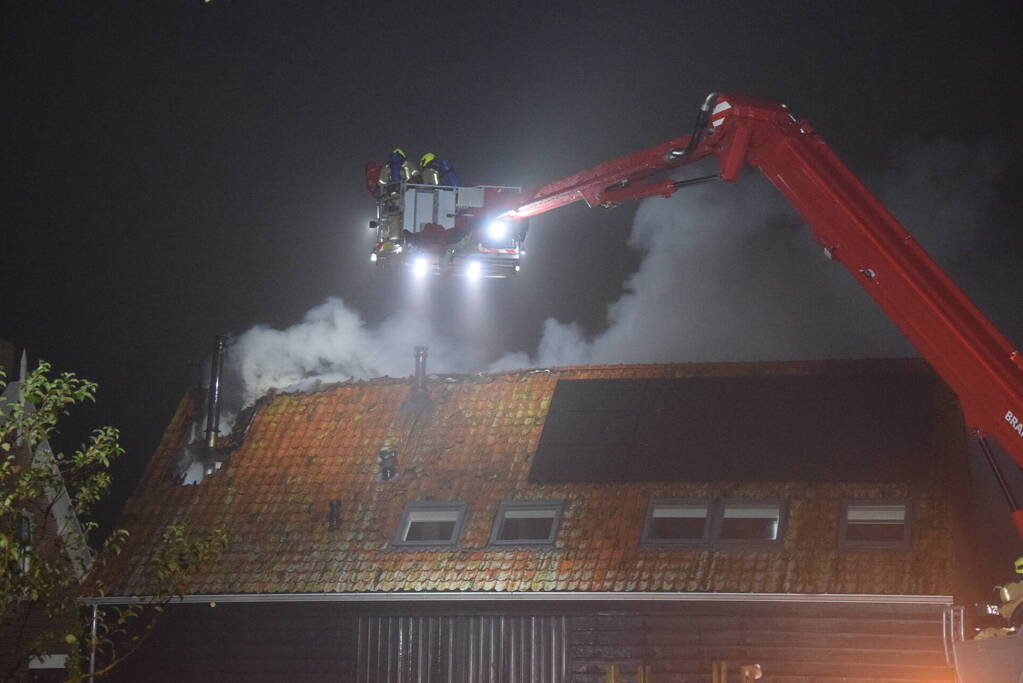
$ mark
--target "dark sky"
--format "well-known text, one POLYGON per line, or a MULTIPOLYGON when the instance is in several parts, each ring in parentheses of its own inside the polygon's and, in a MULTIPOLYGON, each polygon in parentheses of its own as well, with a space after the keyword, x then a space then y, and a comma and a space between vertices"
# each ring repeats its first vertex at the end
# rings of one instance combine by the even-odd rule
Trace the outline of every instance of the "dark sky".
MULTIPOLYGON (((368 257, 372 201, 363 188, 362 167, 399 144, 415 155, 432 150, 451 157, 467 182, 536 186, 689 131, 699 103, 711 89, 781 100, 812 121, 843 159, 918 233, 937 218, 961 218, 929 238, 952 273, 1017 344, 1023 339, 1019 179, 1021 14, 1019 2, 745 2, 347 3, 316 1, 156 0, 149 2, 7 3, 4 21, 3 64, 6 83, 0 336, 28 346, 31 354, 100 382, 99 404, 72 425, 112 423, 126 432, 122 488, 139 472, 184 390, 194 383, 214 334, 239 333, 259 323, 285 329, 330 297, 338 297, 372 329, 403 309, 405 284, 373 272, 368 257)), ((482 368, 509 353, 540 361, 560 356, 536 351, 548 319, 555 319, 596 345, 592 357, 631 360, 598 349, 615 346, 613 302, 622 318, 625 287, 656 287, 665 266, 646 259, 650 245, 632 206, 607 212, 574 206, 533 221, 524 274, 514 282, 487 284, 471 315, 455 306, 457 282, 432 284, 429 327, 461 344, 467 365, 482 368)), ((691 195, 692 209, 710 227, 737 212, 776 231, 748 234, 734 270, 744 288, 750 272, 771 278, 774 251, 815 249, 796 218, 752 180, 737 187, 691 195)), ((842 314, 843 301, 818 294, 814 306, 834 312, 820 338, 887 324, 842 314)), ((803 345, 759 355, 857 355, 854 348, 803 345)), ((634 359, 700 360, 683 347, 640 354, 634 359)), ((767 330, 787 322, 767 303, 759 305, 767 330)), ((384 352, 411 365, 411 338, 384 352)), ((745 289, 724 287, 723 300, 742 300, 745 289)), ((679 213, 686 200, 673 204, 648 211, 679 213)), ((735 324, 716 316, 694 325, 735 324)), ((757 357, 755 346, 734 355, 757 357)), ((699 279, 715 284, 723 271, 699 279)))

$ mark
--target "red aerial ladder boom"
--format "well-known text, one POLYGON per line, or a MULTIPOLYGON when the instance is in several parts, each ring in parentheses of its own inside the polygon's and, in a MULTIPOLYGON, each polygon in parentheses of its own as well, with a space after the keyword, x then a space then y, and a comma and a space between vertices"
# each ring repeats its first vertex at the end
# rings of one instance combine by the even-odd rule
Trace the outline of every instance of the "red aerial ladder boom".
POLYGON ((508 218, 527 218, 582 199, 590 206, 609 206, 621 201, 656 196, 668 197, 684 185, 713 180, 734 181, 745 163, 760 169, 802 215, 829 258, 841 263, 865 289, 958 396, 968 426, 977 437, 1013 511, 1014 523, 1023 537, 1023 514, 984 437, 992 435, 1019 466, 1023 467, 1023 357, 963 293, 905 229, 843 163, 805 120, 797 119, 781 104, 717 92, 705 100, 693 133, 589 169, 541 188, 530 202, 504 215, 508 218), (657 174, 713 156, 718 158, 720 173, 681 181, 649 178, 657 174))

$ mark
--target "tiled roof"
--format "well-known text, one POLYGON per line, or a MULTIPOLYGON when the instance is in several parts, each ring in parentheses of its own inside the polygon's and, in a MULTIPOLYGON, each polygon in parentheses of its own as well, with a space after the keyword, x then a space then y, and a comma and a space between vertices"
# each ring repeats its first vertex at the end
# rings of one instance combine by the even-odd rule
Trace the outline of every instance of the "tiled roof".
MULTIPOLYGON (((147 568, 163 525, 182 522, 197 531, 225 528, 230 538, 226 553, 196 576, 187 590, 193 594, 323 592, 515 591, 704 591, 903 594, 950 594, 955 525, 939 457, 933 475, 923 482, 878 484, 782 482, 648 482, 619 484, 531 483, 528 475, 556 383, 561 379, 820 374, 856 372, 929 372, 914 360, 825 362, 574 367, 428 379, 430 410, 415 416, 399 410, 411 391, 411 380, 389 378, 338 385, 309 393, 272 395, 262 400, 246 433, 222 470, 195 486, 180 486, 169 476, 175 456, 186 438, 202 397, 185 396, 141 482, 127 505, 121 523, 132 534, 123 555, 105 573, 109 595, 150 594, 155 586, 147 568), (783 550, 645 548, 638 541, 650 498, 671 497, 766 497, 787 499, 790 511, 783 550), (914 552, 838 552, 835 536, 842 498, 912 498, 915 506, 914 552), (564 499, 564 517, 554 546, 496 547, 488 545, 495 514, 503 499, 564 499), (397 548, 391 544, 406 502, 465 501, 468 510, 464 532, 456 548, 397 548), (378 476, 378 454, 383 447, 397 450, 397 479, 383 483, 378 476), (340 530, 328 530, 329 502, 342 500, 340 530)), ((957 424, 952 412, 944 422, 957 424)))

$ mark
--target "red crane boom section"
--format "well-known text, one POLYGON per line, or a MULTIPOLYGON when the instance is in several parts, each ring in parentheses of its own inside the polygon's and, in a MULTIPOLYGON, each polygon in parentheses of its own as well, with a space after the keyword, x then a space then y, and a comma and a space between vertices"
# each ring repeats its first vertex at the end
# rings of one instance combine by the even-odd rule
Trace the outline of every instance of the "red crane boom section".
MULTIPOLYGON (((669 197, 681 184, 671 179, 648 181, 649 176, 714 155, 719 159, 719 179, 734 180, 745 163, 758 168, 797 209, 829 256, 847 269, 958 396, 966 421, 977 436, 991 435, 1023 468, 1023 357, 965 295, 903 227, 845 165, 806 121, 795 119, 783 105, 735 95, 717 94, 714 106, 692 136, 684 136, 595 167, 541 188, 530 201, 507 216, 527 218, 582 199, 592 206, 659 195, 669 197)), ((1017 527, 1023 536, 1023 509, 1012 513, 1017 527)))

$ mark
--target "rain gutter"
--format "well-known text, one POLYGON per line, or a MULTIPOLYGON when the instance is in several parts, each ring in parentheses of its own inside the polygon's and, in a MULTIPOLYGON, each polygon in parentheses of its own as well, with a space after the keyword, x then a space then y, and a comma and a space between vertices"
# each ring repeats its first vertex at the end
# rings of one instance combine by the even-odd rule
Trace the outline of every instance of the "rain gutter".
MULTIPOLYGON (((948 595, 813 594, 768 593, 681 592, 466 592, 325 593, 258 593, 192 594, 174 597, 169 602, 187 604, 210 603, 283 603, 316 602, 377 603, 386 602, 407 603, 412 602, 503 602, 507 601, 564 602, 715 602, 853 604, 953 606, 953 597, 948 595)), ((82 598, 81 603, 88 605, 112 605, 151 602, 153 598, 142 596, 107 596, 92 598, 82 598)))

